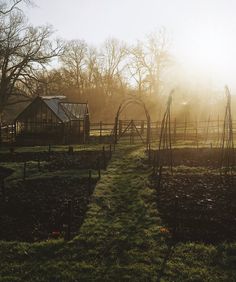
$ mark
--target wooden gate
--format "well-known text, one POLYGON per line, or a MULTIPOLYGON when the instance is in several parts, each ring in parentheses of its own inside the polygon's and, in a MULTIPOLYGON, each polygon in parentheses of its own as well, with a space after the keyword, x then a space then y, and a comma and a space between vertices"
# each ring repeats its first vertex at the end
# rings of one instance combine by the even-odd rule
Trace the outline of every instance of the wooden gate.
POLYGON ((130 96, 130 97, 124 100, 120 105, 117 111, 116 118, 115 116, 114 135, 114 143, 116 144, 120 138, 126 134, 128 131, 129 133, 130 139, 130 143, 133 143, 134 141, 135 134, 139 136, 139 137, 142 141, 144 143, 148 146, 150 143, 150 124, 151 122, 149 113, 144 102, 139 98, 132 96, 130 96), (119 119, 120 115, 126 107, 130 105, 131 104, 135 104, 142 107, 144 110, 146 117, 146 137, 145 137, 141 134, 142 132, 142 127, 144 130, 145 126, 144 125, 142 125, 139 131, 137 121, 131 120, 125 125, 123 130, 123 126, 120 126, 120 122, 119 119))
POLYGON ((146 144, 146 138, 145 134, 147 129, 147 122, 146 124, 144 120, 119 120, 118 127, 118 131, 117 142, 122 138, 127 139, 125 140, 129 139, 130 144, 134 144, 136 139, 136 141, 139 140, 144 144, 146 144))

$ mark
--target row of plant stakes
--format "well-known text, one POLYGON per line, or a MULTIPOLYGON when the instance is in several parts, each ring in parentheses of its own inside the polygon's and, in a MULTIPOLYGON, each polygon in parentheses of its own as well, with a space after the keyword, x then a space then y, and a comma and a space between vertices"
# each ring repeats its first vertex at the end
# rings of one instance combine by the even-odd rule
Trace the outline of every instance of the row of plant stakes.
MULTIPOLYGON (((101 178, 101 171, 106 169, 108 163, 112 156, 112 151, 115 150, 115 146, 111 144, 108 146, 102 146, 101 150, 96 151, 97 157, 93 165, 93 169, 87 168, 87 177, 85 172, 82 178, 84 178, 86 182, 86 186, 89 194, 92 195, 95 183, 101 178), (97 175, 93 176, 93 171, 97 171, 97 175)), ((21 182, 24 184, 31 177, 30 172, 30 166, 34 165, 36 170, 40 173, 46 172, 45 168, 42 164, 42 162, 47 161, 47 162, 53 159, 53 156, 56 156, 58 152, 53 150, 53 146, 48 144, 48 150, 44 152, 36 152, 29 156, 30 160, 34 159, 33 163, 26 160, 23 161, 22 164, 21 182)), ((55 237, 60 236, 63 232, 64 240, 71 240, 74 235, 76 234, 72 232, 73 221, 75 217, 73 213, 73 199, 67 197, 61 204, 62 205, 60 209, 63 210, 63 220, 62 218, 64 228, 62 232, 57 230, 52 231, 50 236, 55 237)), ((0 179, 0 197, 4 207, 8 206, 8 195, 5 183, 7 176, 9 176, 11 172, 6 169, 4 170, 1 166, 0 179)), ((23 154, 25 153, 15 153, 13 149, 8 154, 4 154, 6 159, 10 157, 13 161, 15 157, 20 162, 23 154)), ((69 146, 67 152, 63 152, 63 160, 65 155, 71 158, 71 157, 81 153, 74 151, 73 146, 69 146)), ((57 171, 58 168, 50 167, 50 171, 53 172, 57 171)), ((80 167, 78 167, 78 175, 80 175, 80 167)), ((26 159, 28 157, 26 152, 26 159)))
POLYGON ((173 144, 171 122, 171 106, 173 91, 171 92, 167 103, 167 107, 162 120, 160 138, 157 147, 153 148, 147 143, 148 162, 152 167, 152 176, 151 174, 152 186, 156 190, 157 196, 157 203, 159 210, 167 225, 172 231, 174 242, 180 240, 192 240, 208 242, 212 243, 225 241, 230 241, 236 235, 235 222, 235 189, 234 185, 235 173, 235 156, 233 134, 233 129, 231 107, 231 96, 227 87, 225 88, 227 101, 221 139, 221 141, 218 148, 192 148, 179 150, 173 144), (201 168, 204 174, 200 174, 201 168))
MULTIPOLYGON (((171 110, 172 96, 174 91, 172 91, 169 96, 167 107, 162 120, 161 127, 160 137, 157 152, 156 150, 156 154, 151 161, 151 156, 150 152, 151 148, 150 144, 148 144, 149 156, 149 162, 152 162, 154 174, 158 174, 161 180, 161 176, 164 162, 169 168, 172 174, 173 172, 173 150, 172 146, 173 144, 171 122, 171 110)), ((224 119, 222 132, 221 141, 219 145, 218 168, 220 169, 220 172, 224 172, 227 175, 233 173, 235 168, 234 141, 234 137, 231 108, 231 95, 227 86, 225 88, 227 100, 224 119)))

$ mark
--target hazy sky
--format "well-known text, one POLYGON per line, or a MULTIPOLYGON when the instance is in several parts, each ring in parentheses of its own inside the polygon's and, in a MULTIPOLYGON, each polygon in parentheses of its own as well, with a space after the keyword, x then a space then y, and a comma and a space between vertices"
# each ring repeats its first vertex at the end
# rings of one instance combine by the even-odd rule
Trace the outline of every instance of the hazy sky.
POLYGON ((66 0, 35 0, 37 7, 27 9, 26 12, 30 22, 35 25, 52 24, 58 36, 67 39, 83 39, 92 44, 99 45, 108 37, 114 37, 131 43, 138 39, 143 39, 147 33, 153 32, 163 26, 166 28, 172 39, 172 51, 180 65, 189 75, 206 77, 223 85, 227 83, 236 89, 236 0, 66 0))

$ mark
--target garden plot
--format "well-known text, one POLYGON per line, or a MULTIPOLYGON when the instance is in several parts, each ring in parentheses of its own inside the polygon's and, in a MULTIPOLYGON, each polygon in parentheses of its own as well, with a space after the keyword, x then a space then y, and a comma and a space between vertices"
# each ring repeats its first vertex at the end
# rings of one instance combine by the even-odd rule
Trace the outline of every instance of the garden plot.
MULTIPOLYGON (((181 165, 192 167, 203 167, 216 168, 219 166, 219 162, 221 157, 221 150, 218 148, 197 148, 199 149, 191 148, 173 148, 172 151, 173 165, 176 166, 183 166, 181 165)), ((155 162, 157 163, 160 158, 162 165, 167 165, 169 162, 168 155, 169 157, 169 151, 167 150, 162 150, 160 155, 157 150, 150 150, 149 153, 149 160, 151 163, 155 162)), ((236 150, 234 154, 235 156, 235 160, 236 158, 236 150)))
POLYGON ((53 237, 58 237, 63 236, 68 219, 67 220, 68 215, 67 204, 68 200, 72 200, 72 210, 73 232, 77 232, 83 220, 91 196, 96 183, 96 179, 92 179, 91 183, 88 183, 88 179, 84 178, 76 178, 70 179, 62 177, 51 178, 31 179, 12 184, 7 190, 7 200, 0 206, 0 239, 5 240, 30 241, 28 242, 43 240, 53 237))
POLYGON ((6 153, 4 161, 0 163, 0 177, 5 180, 1 183, 0 196, 1 203, 0 210, 0 240, 12 240, 33 242, 52 238, 63 237, 67 228, 69 213, 71 213, 71 233, 75 235, 78 231, 82 223, 96 183, 100 176, 100 168, 105 168, 109 161, 111 156, 111 152, 100 150, 83 150, 75 152, 54 152, 50 154, 43 152, 35 154, 31 152, 25 152, 14 154, 10 154, 6 153), (71 201, 72 210, 68 211, 68 201, 71 201), (40 161, 36 160, 39 155, 41 156, 40 161))
MULTIPOLYGON (((192 149, 179 149, 173 151, 173 176, 164 165, 160 182, 159 175, 152 177, 152 179, 157 192, 157 199, 158 209, 163 219, 171 231, 176 241, 195 241, 211 243, 217 243, 227 241, 232 242, 236 237, 236 173, 228 174, 220 174, 220 170, 216 168, 219 157, 217 150, 205 149, 196 150, 192 149)), ((167 164, 166 159, 163 163, 167 164)))

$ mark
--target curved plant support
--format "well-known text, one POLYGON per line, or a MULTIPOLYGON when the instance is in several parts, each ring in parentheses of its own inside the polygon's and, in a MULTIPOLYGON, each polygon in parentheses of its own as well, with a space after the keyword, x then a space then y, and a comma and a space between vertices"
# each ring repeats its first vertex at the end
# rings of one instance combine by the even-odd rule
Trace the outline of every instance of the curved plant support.
POLYGON ((124 110, 128 106, 131 104, 136 104, 140 106, 144 109, 147 121, 147 130, 146 141, 146 145, 149 146, 150 142, 150 125, 151 121, 149 113, 144 102, 140 98, 134 97, 130 97, 121 102, 121 103, 118 108, 115 119, 114 132, 114 144, 117 144, 118 140, 118 124, 120 115, 124 110))

